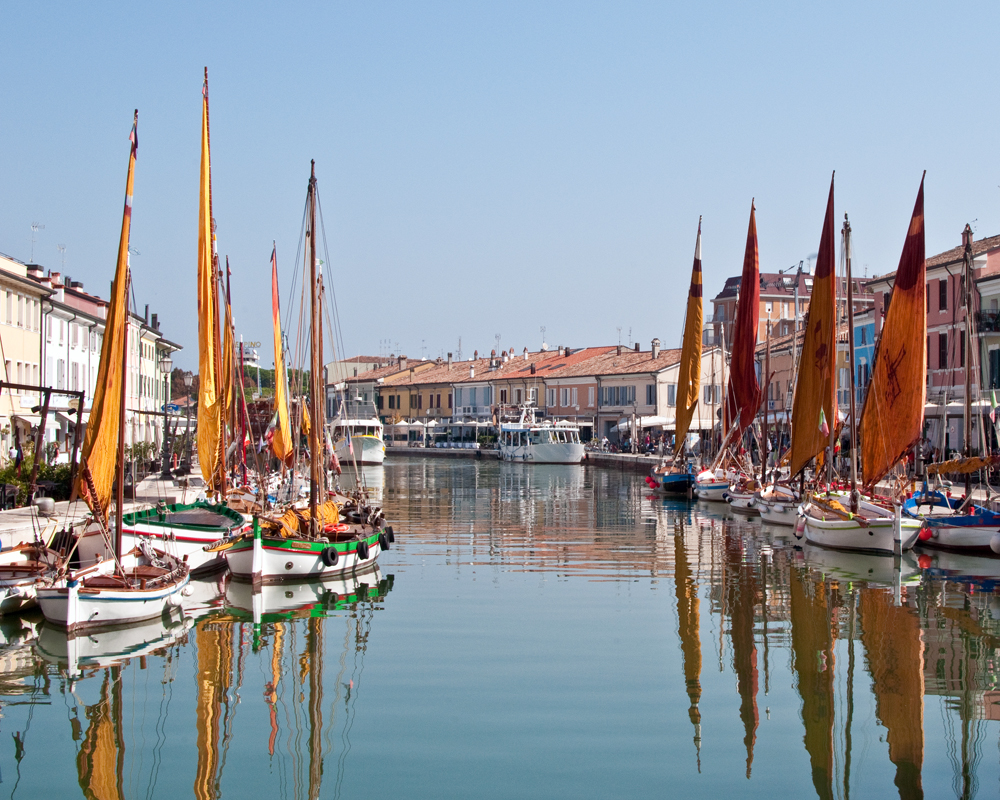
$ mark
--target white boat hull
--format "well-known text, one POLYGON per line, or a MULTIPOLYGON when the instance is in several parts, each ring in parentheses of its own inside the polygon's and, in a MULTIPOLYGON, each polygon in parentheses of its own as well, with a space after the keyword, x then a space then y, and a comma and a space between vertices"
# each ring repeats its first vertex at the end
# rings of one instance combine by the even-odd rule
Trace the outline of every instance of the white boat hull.
MULTIPOLYGON (((818 514, 812 504, 803 504, 803 524, 796 527, 796 536, 802 536, 810 543, 834 549, 892 554, 910 549, 916 540, 921 527, 920 521, 896 515, 889 510, 865 501, 861 501, 858 515, 852 519, 843 519, 831 514, 825 514, 825 519, 818 514)), ((842 503, 846 502, 845 496, 834 498, 842 503)))
POLYGON ((334 451, 344 470, 357 459, 358 465, 379 465, 383 463, 385 458, 385 445, 380 437, 365 435, 353 435, 350 443, 353 447, 353 455, 346 436, 337 440, 334 445, 334 451))
POLYGON ((742 493, 731 490, 726 493, 726 498, 733 510, 746 515, 754 515, 759 513, 755 505, 754 497, 754 493, 742 493))
POLYGON ((583 443, 554 442, 513 446, 501 445, 499 452, 500 460, 508 461, 553 464, 581 464, 585 454, 585 447, 583 443))
POLYGON ((381 548, 377 541, 370 545, 367 558, 360 559, 356 549, 340 553, 337 563, 332 566, 325 565, 320 550, 297 550, 272 544, 264 537, 255 537, 252 547, 235 547, 225 550, 225 556, 234 578, 243 581, 266 583, 297 582, 319 578, 329 578, 363 573, 374 569, 381 548))
POLYGON ((754 500, 755 506, 759 512, 763 521, 772 524, 788 526, 795 526, 798 519, 799 499, 793 495, 780 491, 776 492, 769 488, 762 492, 756 492, 754 500))

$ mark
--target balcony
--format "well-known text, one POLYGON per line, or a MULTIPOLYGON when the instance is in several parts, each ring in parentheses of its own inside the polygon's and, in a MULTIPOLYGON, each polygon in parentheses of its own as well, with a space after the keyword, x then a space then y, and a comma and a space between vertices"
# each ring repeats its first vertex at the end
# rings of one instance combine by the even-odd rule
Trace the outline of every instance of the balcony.
POLYGON ((979 333, 1000 333, 1000 311, 981 311, 976 313, 976 324, 979 333))

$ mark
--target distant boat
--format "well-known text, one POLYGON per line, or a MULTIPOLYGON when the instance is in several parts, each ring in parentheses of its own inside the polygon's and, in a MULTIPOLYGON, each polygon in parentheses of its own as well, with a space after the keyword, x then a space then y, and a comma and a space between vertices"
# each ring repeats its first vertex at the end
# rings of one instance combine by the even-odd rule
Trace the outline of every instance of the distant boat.
POLYGON ((504 461, 550 464, 581 464, 585 454, 585 447, 580 438, 580 431, 577 425, 562 421, 553 423, 549 421, 539 422, 535 420, 535 409, 532 403, 522 405, 518 422, 500 422, 498 458, 504 461))
POLYGON ((377 415, 373 402, 371 404, 371 413, 365 413, 360 402, 341 401, 334 417, 329 424, 334 451, 342 467, 355 464, 359 466, 378 465, 384 463, 385 455, 384 427, 377 415))

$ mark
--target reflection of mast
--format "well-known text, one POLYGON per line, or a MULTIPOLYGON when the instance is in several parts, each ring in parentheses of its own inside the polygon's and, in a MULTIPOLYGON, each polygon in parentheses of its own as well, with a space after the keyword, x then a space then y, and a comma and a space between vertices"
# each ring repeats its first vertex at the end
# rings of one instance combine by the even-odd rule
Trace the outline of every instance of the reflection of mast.
POLYGON ((200 800, 214 799, 220 797, 219 743, 223 701, 228 695, 231 680, 232 646, 230 626, 214 625, 207 620, 201 620, 195 632, 198 654, 196 724, 197 761, 193 795, 200 800))
POLYGON ((907 607, 895 607, 889 593, 875 589, 862 589, 860 600, 861 622, 861 638, 866 650, 868 667, 873 681, 877 717, 887 730, 887 739, 890 759, 896 768, 895 783, 902 798, 923 797, 921 774, 923 750, 923 644, 917 615, 907 607))
POLYGON ((700 774, 701 715, 698 705, 701 695, 700 675, 702 658, 701 653, 698 587, 689 565, 684 545, 682 525, 679 533, 675 533, 674 539, 675 551, 675 589, 677 600, 679 637, 681 642, 686 690, 690 701, 689 718, 694 727, 694 742, 696 749, 698 770, 700 774))
POLYGON ((810 758, 813 784, 818 796, 824 799, 833 798, 832 782, 833 778, 834 664, 830 618, 827 605, 827 586, 823 580, 811 585, 815 593, 810 597, 807 588, 808 579, 804 573, 792 568, 790 584, 790 613, 792 633, 793 668, 797 676, 798 689, 802 702, 802 717, 805 730, 805 746, 810 758))
POLYGON ((284 629, 284 623, 277 621, 274 625, 274 635, 271 664, 272 680, 265 688, 265 700, 269 708, 269 715, 271 732, 268 742, 268 751, 270 756, 274 756, 274 748, 278 732, 277 713, 277 691, 281 677, 281 657, 283 649, 284 629))
POLYGON ((740 716, 745 732, 744 741, 747 753, 747 779, 751 774, 754 747, 759 716, 756 700, 758 684, 757 653, 754 638, 755 613, 757 582, 753 570, 744 568, 741 540, 727 535, 726 540, 727 567, 733 572, 730 577, 728 603, 730 611, 730 626, 733 651, 733 666, 737 677, 740 700, 740 716))
POLYGON ((105 674, 99 701, 85 710, 89 724, 77 756, 77 766, 80 785, 86 800, 119 800, 123 799, 124 743, 122 728, 122 700, 121 667, 111 667, 105 674))

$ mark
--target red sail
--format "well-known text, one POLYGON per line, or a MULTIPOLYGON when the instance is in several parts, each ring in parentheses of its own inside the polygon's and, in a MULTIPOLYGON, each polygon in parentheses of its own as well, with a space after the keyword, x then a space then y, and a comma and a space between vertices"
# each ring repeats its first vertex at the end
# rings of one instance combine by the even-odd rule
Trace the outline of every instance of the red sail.
POLYGON ((759 264, 755 210, 752 202, 739 298, 737 306, 731 357, 731 369, 727 391, 726 414, 726 427, 727 431, 738 418, 740 434, 750 426, 757 412, 761 394, 755 367, 755 354, 759 316, 759 264))

